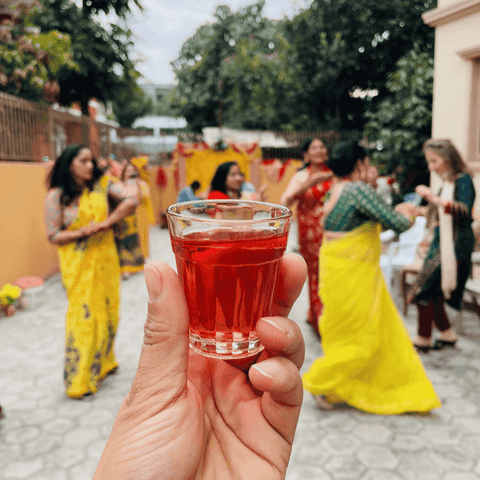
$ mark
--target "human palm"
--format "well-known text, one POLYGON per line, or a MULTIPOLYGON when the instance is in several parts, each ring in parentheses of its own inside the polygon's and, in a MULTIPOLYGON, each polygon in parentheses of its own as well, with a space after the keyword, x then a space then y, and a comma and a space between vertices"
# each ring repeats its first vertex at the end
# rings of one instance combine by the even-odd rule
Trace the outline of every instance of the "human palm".
POLYGON ((301 291, 306 274, 305 263, 297 256, 287 256, 283 259, 281 277, 276 292, 275 317, 260 320, 256 327, 260 340, 266 348, 258 358, 229 362, 207 358, 188 349, 188 319, 185 300, 175 273, 168 267, 159 263, 144 270, 151 300, 139 368, 130 392, 120 410, 94 479, 117 478, 177 480, 198 479, 284 479, 302 399, 302 387, 298 370, 303 362, 304 346, 299 327, 285 317, 301 291), (156 289, 159 284, 162 291, 159 298, 156 289))

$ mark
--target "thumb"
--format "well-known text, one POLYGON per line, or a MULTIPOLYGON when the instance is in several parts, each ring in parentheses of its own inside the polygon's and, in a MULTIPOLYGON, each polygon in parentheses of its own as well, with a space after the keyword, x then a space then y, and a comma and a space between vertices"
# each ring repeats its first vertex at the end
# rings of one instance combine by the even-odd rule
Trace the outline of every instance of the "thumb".
POLYGON ((144 338, 138 367, 131 393, 139 393, 141 388, 142 395, 153 396, 158 392, 177 391, 183 390, 186 385, 189 347, 188 342, 188 311, 184 294, 179 278, 173 269, 166 263, 159 261, 154 261, 147 264, 144 268, 145 279, 149 297, 147 320, 144 327, 144 338))

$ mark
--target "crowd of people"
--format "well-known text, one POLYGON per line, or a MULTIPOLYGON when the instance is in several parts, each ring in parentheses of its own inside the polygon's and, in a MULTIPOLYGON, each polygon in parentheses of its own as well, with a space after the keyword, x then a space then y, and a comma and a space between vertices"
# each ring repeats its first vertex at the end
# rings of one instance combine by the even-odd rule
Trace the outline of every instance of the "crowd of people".
MULTIPOLYGON (((406 412, 428 412, 442 405, 423 367, 419 353, 456 346, 457 338, 446 313, 445 303, 459 311, 469 272, 475 240, 472 229, 472 210, 476 192, 471 175, 455 146, 448 140, 429 140, 422 146, 429 170, 441 180, 437 190, 422 184, 415 189, 423 204, 390 201, 379 189, 378 170, 371 165, 367 152, 355 141, 336 144, 331 153, 322 139, 310 137, 302 145, 304 164, 291 179, 279 202, 286 206, 296 205, 300 255, 290 254, 283 257, 274 317, 259 320, 257 333, 266 350, 247 362, 223 362, 188 351, 188 318, 183 291, 173 270, 162 262, 144 263, 135 210, 143 202, 153 224, 154 216, 145 175, 146 160, 133 159, 113 173, 111 162, 95 159, 89 148, 72 144, 58 157, 47 179, 48 191, 45 203, 45 222, 49 240, 58 247, 62 280, 68 296, 65 332, 65 387, 67 396, 77 399, 95 395, 102 380, 119 369, 113 346, 119 321, 119 290, 121 275, 144 271, 149 296, 148 313, 141 357, 132 388, 118 415, 94 478, 152 475, 167 478, 175 464, 176 478, 208 477, 211 472, 255 470, 268 479, 286 470, 304 390, 311 393, 320 409, 330 410, 341 404, 375 414, 398 414, 406 412), (390 229, 399 234, 411 228, 417 216, 427 216, 432 236, 430 247, 408 300, 418 308, 418 333, 412 340, 391 297, 380 268, 380 231, 390 229), (308 321, 321 341, 323 353, 300 378, 305 346, 298 325, 286 317, 308 277, 308 321), (217 441, 227 435, 228 449, 217 441), (433 324, 441 333, 433 342, 433 324)), ((200 199, 265 199, 265 188, 255 191, 235 161, 219 164, 208 188, 200 195, 201 183, 194 181, 179 193, 178 202, 200 199)))

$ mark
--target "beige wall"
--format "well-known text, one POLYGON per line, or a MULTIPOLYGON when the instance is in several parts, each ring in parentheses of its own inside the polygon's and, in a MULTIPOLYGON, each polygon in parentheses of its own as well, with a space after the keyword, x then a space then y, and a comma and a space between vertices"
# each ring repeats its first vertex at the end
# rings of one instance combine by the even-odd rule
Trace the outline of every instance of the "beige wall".
POLYGON ((474 64, 471 59, 466 59, 464 53, 478 46, 480 56, 480 0, 440 0, 439 7, 424 14, 424 21, 435 29, 435 65, 432 136, 438 138, 450 138, 468 162, 473 160, 468 146, 470 139, 470 119, 472 112, 472 96, 474 68, 474 64))
POLYGON ((43 218, 43 206, 46 190, 44 184, 47 171, 47 165, 40 163, 35 164, 11 162, 0 162, 0 190, 1 194, 0 209, 0 287, 6 283, 11 283, 22 276, 38 276, 46 278, 58 272, 58 260, 56 248, 47 242, 43 218))
MULTIPOLYGON (((435 59, 432 138, 450 138, 475 173, 474 180, 476 186, 477 198, 475 209, 475 216, 480 219, 480 121, 480 7, 480 0, 439 0, 437 8, 425 13, 422 19, 435 30, 435 59)), ((438 178, 432 178, 432 186, 438 185, 438 178)))

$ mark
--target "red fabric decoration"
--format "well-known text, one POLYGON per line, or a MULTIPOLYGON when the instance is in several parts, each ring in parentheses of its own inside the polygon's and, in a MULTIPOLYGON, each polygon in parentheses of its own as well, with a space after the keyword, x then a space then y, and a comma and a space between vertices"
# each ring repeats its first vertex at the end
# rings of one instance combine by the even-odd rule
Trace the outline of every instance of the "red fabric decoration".
POLYGON ((173 173, 174 176, 175 188, 177 192, 179 189, 179 184, 180 180, 179 175, 179 169, 178 164, 173 173))
POLYGON ((444 210, 444 212, 447 214, 451 214, 452 210, 452 204, 453 203, 449 202, 445 205, 444 210))
POLYGON ((156 180, 156 185, 160 188, 162 189, 166 187, 168 183, 168 181, 166 173, 163 167, 159 166, 157 171, 156 180))
POLYGON ((395 181, 394 179, 390 177, 389 179, 388 177, 387 184, 391 186, 392 185, 396 182, 395 181))

